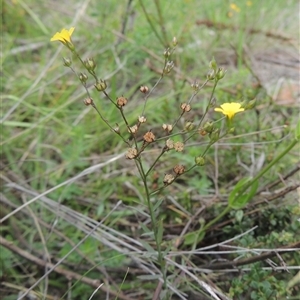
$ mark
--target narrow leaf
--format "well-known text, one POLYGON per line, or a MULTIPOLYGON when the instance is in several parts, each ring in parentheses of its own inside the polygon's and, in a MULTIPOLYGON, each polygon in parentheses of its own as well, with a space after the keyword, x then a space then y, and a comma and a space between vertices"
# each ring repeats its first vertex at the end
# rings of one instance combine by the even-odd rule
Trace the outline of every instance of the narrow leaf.
POLYGON ((153 209, 154 212, 159 208, 164 200, 163 198, 159 200, 154 204, 153 209))
POLYGON ((157 231, 157 235, 158 243, 160 244, 162 243, 163 231, 163 225, 162 220, 159 220, 158 225, 157 231))
POLYGON ((141 243, 148 252, 152 253, 152 254, 156 252, 152 247, 150 244, 143 240, 140 240, 141 243))
POLYGON ((242 178, 235 186, 234 188, 229 195, 228 202, 231 207, 234 202, 239 192, 246 183, 250 180, 252 179, 250 178, 242 178))

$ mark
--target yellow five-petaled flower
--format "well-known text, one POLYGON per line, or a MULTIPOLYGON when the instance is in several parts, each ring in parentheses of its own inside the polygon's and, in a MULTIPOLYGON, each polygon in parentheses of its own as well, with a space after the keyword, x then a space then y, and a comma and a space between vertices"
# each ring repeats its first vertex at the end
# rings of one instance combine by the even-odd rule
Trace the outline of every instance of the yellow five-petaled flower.
POLYGON ((75 27, 72 27, 68 30, 64 28, 60 31, 62 32, 57 32, 51 39, 50 41, 59 41, 63 43, 64 45, 69 46, 73 46, 71 39, 71 36, 73 32, 75 29, 75 27))
POLYGON ((224 115, 228 117, 229 120, 233 118, 236 113, 244 111, 244 108, 242 108, 240 103, 236 103, 234 102, 232 103, 225 103, 221 105, 220 104, 221 108, 216 108, 214 109, 215 111, 223 113, 224 115))

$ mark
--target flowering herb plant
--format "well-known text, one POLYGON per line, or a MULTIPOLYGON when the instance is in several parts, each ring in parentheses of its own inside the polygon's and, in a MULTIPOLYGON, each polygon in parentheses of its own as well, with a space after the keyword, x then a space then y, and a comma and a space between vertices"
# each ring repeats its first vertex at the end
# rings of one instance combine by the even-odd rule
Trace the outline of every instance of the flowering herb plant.
POLYGON ((98 77, 96 70, 97 65, 93 58, 82 59, 71 38, 76 28, 72 27, 68 29, 63 29, 52 36, 51 41, 59 41, 79 60, 85 71, 77 72, 73 68, 71 58, 64 58, 64 66, 69 68, 75 73, 85 90, 87 95, 83 102, 86 106, 90 106, 96 111, 100 118, 110 129, 113 133, 119 136, 127 148, 124 157, 134 163, 143 185, 143 204, 147 205, 149 211, 151 223, 150 228, 143 226, 145 233, 154 239, 155 248, 149 242, 143 241, 144 247, 154 256, 160 271, 159 275, 165 290, 169 289, 167 256, 171 248, 175 249, 182 245, 195 247, 204 237, 206 233, 215 223, 232 210, 238 210, 244 208, 254 196, 258 188, 258 180, 291 149, 293 148, 299 139, 299 132, 289 147, 252 178, 242 178, 234 187, 228 197, 228 204, 219 215, 207 223, 203 222, 199 230, 184 234, 168 242, 163 241, 163 219, 160 214, 160 207, 163 201, 162 192, 184 175, 188 176, 195 168, 203 168, 207 163, 207 153, 210 148, 226 136, 235 133, 234 120, 255 106, 255 99, 239 103, 234 101, 217 104, 215 92, 219 82, 225 77, 226 72, 213 58, 208 66, 209 70, 204 83, 200 84, 196 80, 191 86, 191 94, 188 101, 180 104, 178 108, 178 115, 174 117, 174 122, 161 124, 159 134, 151 130, 151 121, 147 116, 147 104, 157 86, 173 69, 175 65, 172 56, 178 44, 176 37, 172 40, 171 45, 163 51, 164 62, 160 75, 156 83, 151 88, 146 85, 141 86, 139 90, 144 102, 142 111, 136 115, 136 122, 131 125, 126 115, 126 107, 131 100, 123 95, 118 96, 115 100, 108 94, 108 84, 105 80, 98 77), (198 154, 194 158, 193 164, 187 166, 182 161, 171 166, 169 172, 160 175, 159 164, 171 152, 183 155, 190 139, 207 141, 203 147, 198 149, 198 154), (112 125, 105 115, 105 111, 98 108, 97 101, 90 96, 89 86, 87 82, 91 79, 93 80, 93 87, 104 96, 119 113, 121 122, 112 125), (199 120, 185 121, 184 117, 191 112, 198 93, 207 86, 211 86, 212 90, 204 111, 199 120), (150 148, 158 149, 157 155, 153 158, 151 163, 145 161, 145 155, 150 148), (158 177, 157 184, 153 185, 150 178, 154 175, 158 177), (218 112, 226 116, 217 119, 218 112), (183 119, 185 125, 180 124, 183 119), (220 124, 224 124, 223 128, 220 124))

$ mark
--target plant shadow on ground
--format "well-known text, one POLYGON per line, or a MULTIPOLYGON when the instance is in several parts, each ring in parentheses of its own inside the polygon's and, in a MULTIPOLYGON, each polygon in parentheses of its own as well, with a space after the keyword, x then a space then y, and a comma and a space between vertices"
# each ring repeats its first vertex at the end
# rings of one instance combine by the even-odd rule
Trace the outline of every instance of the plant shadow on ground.
MULTIPOLYGON (((78 4, 68 1, 59 6, 53 1, 38 4, 33 1, 5 1, 3 7, 3 106, 1 219, 35 196, 39 199, 1 224, 1 293, 4 300, 15 299, 32 286, 57 262, 59 266, 41 281, 29 294, 36 299, 89 299, 97 288, 94 299, 161 299, 155 293, 159 289, 157 273, 159 266, 153 250, 156 246, 150 233, 149 213, 144 199, 141 181, 132 161, 123 158, 126 147, 82 100, 86 97, 84 90, 70 71, 63 67, 59 57, 69 55, 68 51, 50 46, 50 37, 61 28, 74 21, 76 29, 74 40, 85 57, 95 57, 98 72, 107 79, 110 96, 114 99, 124 94, 130 100, 124 110, 131 126, 144 105, 139 90, 140 85, 153 86, 159 77, 163 64, 164 45, 158 40, 148 22, 140 1, 117 2, 83 1, 78 4), (94 167, 84 176, 69 180, 90 167, 94 167), (84 238, 83 242, 72 254, 67 253, 84 238), (89 232, 103 220, 102 224, 88 237, 89 232), (121 198, 122 203, 115 207, 121 198), (66 255, 66 260, 59 262, 66 255)), ((260 181, 257 193, 245 208, 231 211, 210 228, 203 239, 196 242, 199 228, 223 212, 231 190, 242 177, 254 175, 288 145, 289 131, 299 117, 297 106, 299 86, 294 80, 298 76, 299 58, 295 50, 297 29, 296 0, 285 3, 243 1, 235 6, 224 1, 210 1, 199 3, 178 0, 171 3, 156 0, 146 8, 148 16, 161 31, 154 2, 159 2, 164 17, 167 36, 171 42, 174 35, 180 42, 174 54, 175 69, 155 89, 147 105, 147 119, 152 120, 144 131, 151 130, 158 136, 162 134, 161 125, 171 123, 180 111, 180 104, 187 101, 191 94, 190 84, 196 79, 203 83, 207 74, 209 61, 213 58, 228 71, 214 95, 218 104, 256 98, 256 108, 235 118, 235 134, 222 140, 207 152, 207 165, 182 176, 152 201, 163 201, 156 212, 163 221, 164 231, 162 247, 169 259, 167 276, 170 284, 181 296, 169 289, 166 299, 297 299, 300 283, 295 280, 300 266, 299 245, 299 186, 299 147, 288 154, 260 181), (212 287, 219 298, 214 298, 200 282, 212 287), (188 241, 180 238, 184 231, 192 235, 188 241)), ((196 138, 186 145, 184 155, 177 153, 158 163, 148 185, 154 190, 162 185, 163 175, 169 172, 175 164, 192 165, 206 139, 196 138)), ((185 123, 199 120, 204 113, 211 90, 209 86, 200 91, 190 113, 182 118, 179 126, 183 127, 185 123)), ((90 94, 105 113, 105 118, 112 124, 124 125, 115 108, 93 88, 90 94)), ((160 149, 153 148, 144 153, 145 165, 150 165, 160 149)), ((216 114, 211 110, 206 117, 216 122, 216 114)))

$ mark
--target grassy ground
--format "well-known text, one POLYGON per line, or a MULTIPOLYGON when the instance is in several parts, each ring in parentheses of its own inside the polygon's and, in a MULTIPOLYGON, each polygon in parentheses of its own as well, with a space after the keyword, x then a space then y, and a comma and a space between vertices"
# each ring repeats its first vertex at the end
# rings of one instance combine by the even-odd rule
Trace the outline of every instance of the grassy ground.
MULTIPOLYGON (((299 115, 298 1, 239 1, 235 3, 220 0, 202 1, 185 0, 165 1, 14 1, 5 0, 2 5, 2 59, 1 82, 2 86, 1 227, 1 294, 4 299, 285 299, 299 299, 300 242, 299 205, 299 145, 292 149, 260 179, 258 189, 246 206, 226 211, 228 196, 240 178, 256 175, 290 145, 299 115), (77 50, 83 58, 93 57, 97 65, 96 74, 108 83, 107 93, 113 100, 123 95, 129 100, 123 111, 131 127, 142 113, 144 102, 139 86, 146 85, 151 89, 159 79, 164 63, 164 51, 175 35, 179 43, 172 56, 175 67, 154 89, 147 102, 145 131, 149 130, 162 139, 142 153, 143 168, 151 166, 164 145, 162 124, 171 124, 180 114, 180 104, 189 100, 193 94, 191 84, 196 80, 201 84, 205 82, 212 57, 227 71, 226 76, 219 82, 212 100, 212 84, 208 84, 194 96, 191 112, 180 117, 176 129, 179 133, 187 122, 212 121, 223 131, 226 125, 212 107, 204 114, 210 99, 217 106, 225 102, 239 102, 256 99, 256 107, 234 117, 235 133, 222 138, 205 152, 205 165, 191 170, 157 193, 149 194, 163 186, 163 178, 177 164, 190 168, 209 143, 208 136, 195 135, 185 143, 184 152, 169 152, 159 160, 146 180, 151 192, 145 194, 145 184, 132 160, 124 159, 128 146, 100 119, 95 110, 83 104, 87 93, 73 72, 62 65, 62 57, 71 58, 70 50, 57 42, 52 44, 49 39, 58 31, 72 26, 76 28, 72 38, 77 50), (161 242, 154 242, 156 228, 161 242), (164 277, 168 282, 166 286, 159 281, 164 277), (149 206, 155 206, 150 218, 149 206), (23 296, 29 287, 31 295, 23 296), (157 251, 163 253, 160 260, 157 251)), ((87 82, 91 96, 110 126, 118 125, 126 141, 130 137, 119 111, 104 95, 95 90, 91 76, 87 82)), ((188 136, 186 132, 174 136, 175 141, 182 141, 188 136)), ((75 58, 73 67, 79 72, 85 71, 75 58)))

